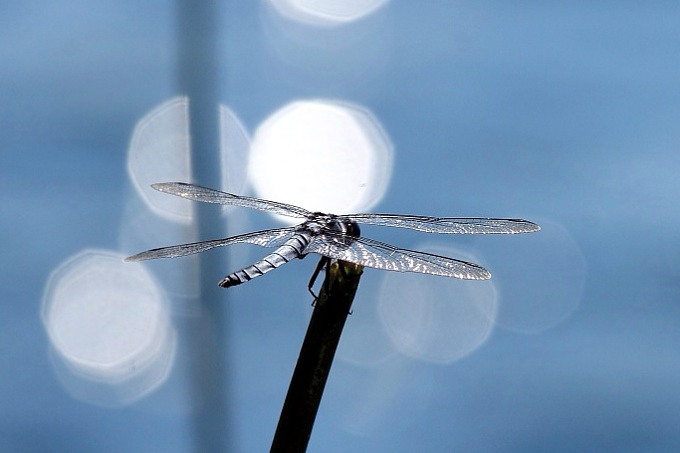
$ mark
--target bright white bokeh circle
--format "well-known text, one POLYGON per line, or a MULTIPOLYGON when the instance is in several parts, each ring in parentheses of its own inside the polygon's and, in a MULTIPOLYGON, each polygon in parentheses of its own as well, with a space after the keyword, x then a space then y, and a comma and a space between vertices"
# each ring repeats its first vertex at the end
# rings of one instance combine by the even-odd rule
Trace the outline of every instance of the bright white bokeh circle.
POLYGON ((155 191, 150 186, 154 183, 172 181, 190 182, 191 172, 188 97, 176 97, 158 106, 144 116, 135 126, 128 152, 127 167, 129 176, 135 190, 149 209, 168 220, 187 223, 191 220, 192 206, 184 200, 155 191))
POLYGON ((252 141, 249 171, 249 179, 258 197, 294 204, 310 210, 340 214, 368 210, 380 200, 387 188, 392 168, 392 145, 384 130, 369 111, 356 105, 325 100, 296 101, 274 113, 257 128, 252 141))
MULTIPOLYGON (((238 194, 244 194, 247 189, 247 172, 250 144, 250 137, 248 133, 235 112, 225 105, 219 105, 220 140, 221 176, 221 190, 231 193, 238 194)), ((228 211, 229 206, 225 206, 225 211, 228 211)))
MULTIPOLYGON (((122 255, 102 250, 86 250, 69 259, 52 272, 46 288, 41 310, 42 320, 56 358, 61 362, 56 370, 61 372, 61 377, 71 381, 66 384, 67 389, 81 390, 85 387, 72 381, 95 381, 115 388, 116 401, 109 400, 109 404, 124 404, 135 400, 153 390, 165 380, 171 367, 175 349, 175 332, 170 322, 164 295, 156 281, 139 263, 124 263, 122 255), (64 376, 66 370, 71 376, 64 376)), ((84 399, 98 400, 100 395, 78 396, 84 399)))
POLYGON ((359 20, 373 13, 388 3, 389 0, 270 0, 270 4, 283 16, 291 20, 315 26, 330 27, 345 24, 359 20))
MULTIPOLYGON (((175 97, 161 104, 142 117, 135 126, 128 151, 127 168, 130 179, 136 192, 148 209, 166 220, 188 224, 192 221, 193 205, 182 198, 159 192, 151 188, 151 184, 162 182, 192 182, 190 123, 189 112, 190 100, 186 97, 175 97)), ((246 191, 246 182, 250 137, 234 111, 221 104, 215 114, 219 116, 220 150, 220 162, 214 162, 221 167, 221 189, 233 193, 240 194, 246 191)))

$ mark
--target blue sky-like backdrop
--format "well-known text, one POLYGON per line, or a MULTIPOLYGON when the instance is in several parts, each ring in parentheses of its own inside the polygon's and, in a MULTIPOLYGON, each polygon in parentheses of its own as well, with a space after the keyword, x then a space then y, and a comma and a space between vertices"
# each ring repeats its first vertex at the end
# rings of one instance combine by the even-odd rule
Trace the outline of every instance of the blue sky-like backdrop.
POLYGON ((541 232, 511 237, 451 237, 367 227, 362 233, 379 241, 481 263, 494 274, 489 282, 468 282, 366 269, 344 333, 311 438, 310 451, 343 452, 680 451, 680 177, 680 5, 674 2, 559 2, 433 1, 299 2, 271 0, 215 3, 209 51, 216 65, 205 68, 181 52, 195 24, 186 2, 75 1, 64 4, 38 0, 0 5, 0 225, 2 248, 0 323, 0 451, 142 452, 267 451, 311 311, 307 282, 316 262, 312 255, 234 289, 215 288, 220 278, 266 254, 256 245, 209 252, 206 262, 187 257, 168 262, 122 263, 123 257, 149 248, 275 227, 281 220, 238 209, 224 211, 209 205, 212 222, 197 229, 190 219, 190 203, 145 193, 153 178, 186 178, 198 183, 240 184, 234 191, 269 198, 347 203, 348 209, 441 216, 519 217, 540 223, 541 232), (197 141, 207 104, 215 146, 208 164, 197 141), (200 80, 208 70, 208 98, 194 97, 190 80, 200 80), (324 12, 322 17, 295 11, 300 5, 324 12), (363 2, 366 16, 349 14, 363 2))

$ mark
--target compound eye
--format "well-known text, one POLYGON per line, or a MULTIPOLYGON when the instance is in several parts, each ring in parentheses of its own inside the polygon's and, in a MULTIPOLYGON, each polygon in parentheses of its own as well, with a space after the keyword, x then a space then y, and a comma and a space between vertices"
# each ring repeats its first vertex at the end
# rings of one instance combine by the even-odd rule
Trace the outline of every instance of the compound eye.
POLYGON ((347 229, 346 232, 348 236, 356 237, 360 236, 360 229, 357 223, 352 222, 345 225, 347 229))

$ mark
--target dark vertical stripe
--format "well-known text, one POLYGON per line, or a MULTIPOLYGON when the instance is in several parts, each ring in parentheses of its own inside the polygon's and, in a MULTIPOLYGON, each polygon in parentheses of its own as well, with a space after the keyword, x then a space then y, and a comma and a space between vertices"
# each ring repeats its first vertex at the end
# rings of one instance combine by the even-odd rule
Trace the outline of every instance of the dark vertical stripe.
MULTIPOLYGON (((182 336, 187 342, 189 363, 186 368, 189 374, 190 395, 195 400, 191 417, 193 432, 193 452, 228 451, 233 448, 233 438, 229 430, 232 424, 228 410, 228 353, 225 340, 227 315, 223 312, 229 304, 221 303, 228 293, 216 286, 209 271, 224 266, 224 262, 218 262, 216 254, 203 254, 199 256, 200 299, 197 303, 198 316, 185 319, 186 334, 182 336)), ((191 141, 191 162, 193 182, 209 187, 220 187, 218 100, 217 80, 218 76, 218 25, 219 13, 217 0, 194 1, 190 0, 177 0, 177 71, 178 93, 189 97, 189 126, 191 141)), ((211 237, 221 222, 219 209, 207 204, 195 203, 197 238, 211 237)))

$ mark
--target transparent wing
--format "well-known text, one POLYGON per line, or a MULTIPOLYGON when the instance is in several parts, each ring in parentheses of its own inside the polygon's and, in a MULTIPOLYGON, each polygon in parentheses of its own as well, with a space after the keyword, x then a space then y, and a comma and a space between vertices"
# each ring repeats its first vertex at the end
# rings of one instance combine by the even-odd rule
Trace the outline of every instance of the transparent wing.
POLYGON ((485 280, 491 278, 491 274, 484 268, 476 264, 432 254, 399 248, 377 241, 362 237, 354 238, 331 231, 324 231, 324 233, 313 238, 306 251, 313 252, 332 258, 347 261, 367 267, 379 269, 406 272, 413 272, 467 279, 485 280))
POLYGON ((361 224, 406 228, 424 232, 454 234, 506 234, 531 232, 540 230, 539 226, 526 220, 518 219, 474 218, 445 218, 411 215, 381 214, 351 214, 343 216, 361 224))
POLYGON ((266 247, 275 247, 281 245, 295 233, 295 227, 288 227, 286 228, 264 230, 226 238, 172 246, 149 250, 126 258, 125 261, 137 261, 161 258, 173 258, 198 253, 209 250, 213 248, 239 243, 247 243, 254 244, 266 247))
POLYGON ((244 196, 240 196, 203 187, 192 184, 177 182, 151 184, 153 188, 159 191, 182 197, 190 200, 227 205, 234 205, 251 208, 292 217, 310 218, 313 214, 309 211, 297 206, 282 203, 244 196))

